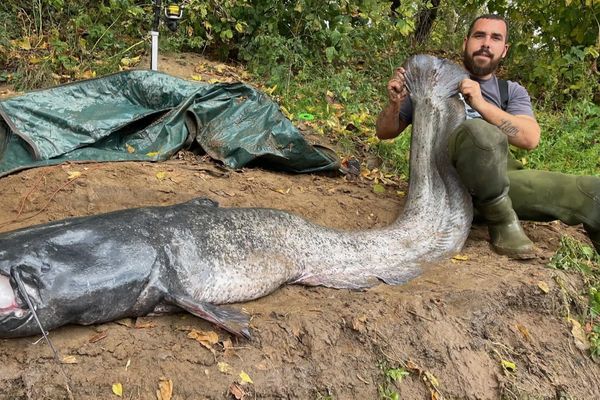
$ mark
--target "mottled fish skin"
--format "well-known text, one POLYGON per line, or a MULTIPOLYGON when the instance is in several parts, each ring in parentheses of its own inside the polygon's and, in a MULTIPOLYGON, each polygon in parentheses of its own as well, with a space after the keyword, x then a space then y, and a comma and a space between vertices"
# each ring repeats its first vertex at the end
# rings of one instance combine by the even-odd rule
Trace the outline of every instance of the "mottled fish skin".
MULTIPOLYGON (((458 84, 467 74, 453 63, 427 56, 415 56, 406 62, 407 83, 415 109, 411 147, 409 192, 404 211, 395 222, 385 228, 362 231, 341 231, 320 226, 296 215, 273 209, 249 208, 220 208, 211 200, 199 199, 172 206, 131 209, 93 216, 74 218, 0 234, 0 274, 8 278, 15 295, 0 296, 0 337, 26 336, 40 333, 14 277, 19 275, 45 329, 52 329, 69 323, 90 324, 149 314, 159 305, 175 304, 237 333, 245 334, 244 328, 234 328, 227 322, 235 320, 236 316, 211 306, 246 301, 265 296, 285 284, 321 285, 329 287, 360 289, 382 282, 400 284, 418 275, 422 264, 446 257, 461 250, 468 234, 472 217, 471 199, 450 163, 447 148, 449 135, 464 118, 464 108, 456 96, 458 84)), ((7 290, 7 279, 3 278, 0 290, 7 290)))

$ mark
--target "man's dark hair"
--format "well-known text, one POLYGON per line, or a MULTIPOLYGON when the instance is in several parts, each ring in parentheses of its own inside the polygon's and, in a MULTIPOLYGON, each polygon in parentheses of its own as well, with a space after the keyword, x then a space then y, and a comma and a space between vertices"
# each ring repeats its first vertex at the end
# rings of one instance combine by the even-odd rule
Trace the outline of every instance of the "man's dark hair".
POLYGON ((509 24, 506 18, 497 14, 486 14, 478 17, 473 20, 469 28, 468 32, 467 37, 470 37, 472 33, 473 28, 476 22, 481 19, 484 19, 499 20, 504 22, 506 27, 506 35, 505 42, 508 42, 509 32, 509 24))

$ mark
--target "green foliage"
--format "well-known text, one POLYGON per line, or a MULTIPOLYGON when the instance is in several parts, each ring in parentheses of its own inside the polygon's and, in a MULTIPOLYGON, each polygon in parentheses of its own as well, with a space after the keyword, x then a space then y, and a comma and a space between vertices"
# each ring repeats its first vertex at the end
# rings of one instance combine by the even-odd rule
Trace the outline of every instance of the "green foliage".
POLYGON ((513 50, 511 62, 511 70, 517 77, 529 81, 532 94, 539 97, 543 96, 556 102, 562 102, 574 95, 578 97, 585 97, 598 90, 598 71, 593 71, 592 64, 598 59, 600 48, 599 26, 600 8, 593 0, 582 1, 564 0, 566 1, 541 0, 534 2, 499 0, 489 2, 489 9, 507 15, 511 20, 513 37, 513 50))
POLYGON ((415 11, 415 3, 411 2, 400 11, 400 16, 394 19, 390 17, 390 3, 371 0, 348 0, 337 2, 325 2, 317 0, 269 0, 229 0, 217 2, 213 0, 190 0, 188 7, 190 12, 184 26, 189 36, 183 44, 189 48, 215 50, 223 56, 232 57, 245 61, 257 72, 284 83, 299 71, 315 66, 334 65, 339 66, 373 58, 373 51, 387 52, 390 44, 410 34, 414 28, 411 18, 415 11))
POLYGON ((4 22, 0 29, 0 64, 5 74, 10 74, 13 82, 21 89, 40 87, 76 79, 87 78, 119 69, 120 58, 129 54, 135 40, 140 41, 150 14, 132 0, 112 0, 103 2, 64 0, 42 0, 35 2, 20 2, 9 0, 0 4, 0 15, 4 22))
POLYGON ((407 180, 409 176, 410 141, 411 139, 410 132, 410 126, 405 132, 393 141, 383 141, 378 144, 377 149, 377 153, 383 162, 384 164, 384 168, 391 171, 407 180))
POLYGON ((395 382, 399 383, 406 377, 411 374, 408 371, 403 368, 391 368, 386 371, 386 377, 390 378, 393 382, 395 382))
POLYGON ((589 335, 590 347, 591 356, 596 362, 600 362, 600 325, 597 324, 593 326, 591 334, 589 335))
POLYGON ((379 400, 399 400, 400 398, 399 394, 396 390, 396 387, 401 383, 404 378, 410 375, 410 372, 405 369, 406 368, 400 367, 394 368, 389 366, 387 361, 383 361, 379 363, 379 367, 384 373, 385 382, 379 385, 378 388, 379 400))
POLYGON ((580 273, 585 283, 588 300, 587 309, 581 319, 588 320, 592 330, 588 334, 588 339, 590 343, 590 355, 596 361, 600 361, 600 255, 591 247, 580 242, 569 236, 562 236, 560 243, 560 247, 550 261, 547 267, 568 271, 576 271, 580 273))
MULTIPOLYGON (((599 29, 600 9, 597 0, 536 1, 514 0, 446 0, 441 3, 428 41, 416 48, 411 38, 419 11, 432 5, 426 0, 401 1, 398 10, 390 10, 391 1, 347 0, 328 2, 312 0, 188 0, 179 32, 161 35, 161 48, 202 52, 245 63, 258 79, 274 89, 274 97, 294 116, 301 112, 310 112, 318 118, 310 127, 342 143, 344 155, 373 151, 384 159, 384 168, 408 177, 408 152, 410 136, 407 132, 395 141, 380 142, 373 138, 375 118, 386 102, 385 85, 394 70, 410 53, 425 52, 459 60, 461 44, 469 24, 474 17, 486 12, 497 12, 508 16, 511 24, 511 49, 501 74, 523 84, 532 94, 543 133, 540 147, 531 153, 516 151, 517 158, 526 160, 528 167, 598 175, 600 168, 600 145, 597 133, 600 129, 598 56, 600 49, 599 29)), ((43 0, 32 2, 5 0, 0 5, 0 80, 14 83, 20 89, 39 87, 100 75, 128 67, 150 47, 147 33, 153 17, 152 1, 116 0, 95 1, 43 0)))
POLYGON ((600 272, 600 269, 598 263, 600 263, 600 257, 591 246, 582 243, 569 236, 561 237, 559 249, 551 259, 548 265, 549 268, 564 270, 575 270, 587 274, 600 272))
POLYGON ((565 107, 562 113, 543 109, 537 112, 537 118, 542 131, 542 138, 539 146, 534 152, 527 152, 523 150, 514 150, 515 155, 519 160, 524 160, 529 168, 567 172, 577 174, 598 175, 600 171, 600 127, 600 107, 589 100, 582 99, 577 101, 570 101, 565 107))

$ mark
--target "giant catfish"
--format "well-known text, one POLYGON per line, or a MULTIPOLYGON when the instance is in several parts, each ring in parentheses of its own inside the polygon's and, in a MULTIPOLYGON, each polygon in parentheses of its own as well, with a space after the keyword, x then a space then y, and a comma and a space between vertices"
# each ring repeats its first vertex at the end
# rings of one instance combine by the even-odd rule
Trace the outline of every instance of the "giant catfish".
POLYGON ((457 94, 458 84, 466 75, 462 68, 445 60, 419 54, 405 62, 407 84, 414 107, 410 162, 409 190, 405 208, 395 222, 385 228, 362 231, 342 231, 320 226, 288 212, 257 208, 222 208, 210 200, 200 199, 171 206, 130 209, 92 216, 73 218, 0 234, 0 337, 14 337, 38 334, 40 330, 31 311, 33 306, 43 328, 49 330, 67 324, 92 324, 149 314, 158 307, 176 306, 214 323, 235 334, 248 336, 248 318, 244 314, 221 305, 252 300, 269 294, 284 284, 320 285, 328 287, 357 289, 369 287, 381 281, 390 284, 403 283, 421 273, 420 265, 447 257, 461 249, 468 234, 472 217, 471 198, 450 163, 447 147, 449 135, 464 119, 464 106, 457 94))

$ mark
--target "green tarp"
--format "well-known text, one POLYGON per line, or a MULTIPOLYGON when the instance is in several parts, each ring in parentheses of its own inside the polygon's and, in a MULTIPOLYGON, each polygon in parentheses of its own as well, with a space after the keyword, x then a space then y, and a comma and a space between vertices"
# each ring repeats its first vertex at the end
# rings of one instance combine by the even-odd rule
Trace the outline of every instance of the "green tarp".
POLYGON ((153 71, 134 70, 32 92, 0 101, 0 176, 22 169, 71 161, 115 161, 136 160, 157 161, 166 160, 184 146, 197 142, 207 154, 232 168, 240 168, 251 162, 293 172, 311 172, 339 169, 339 160, 331 150, 308 144, 301 134, 266 95, 244 83, 220 84, 208 84, 188 81, 153 71))

